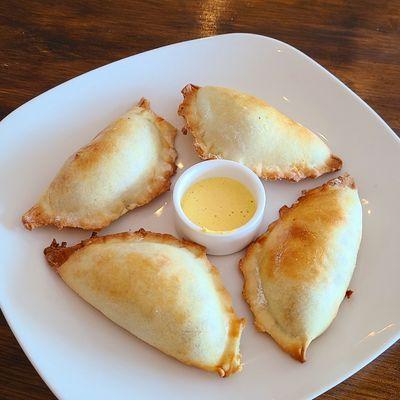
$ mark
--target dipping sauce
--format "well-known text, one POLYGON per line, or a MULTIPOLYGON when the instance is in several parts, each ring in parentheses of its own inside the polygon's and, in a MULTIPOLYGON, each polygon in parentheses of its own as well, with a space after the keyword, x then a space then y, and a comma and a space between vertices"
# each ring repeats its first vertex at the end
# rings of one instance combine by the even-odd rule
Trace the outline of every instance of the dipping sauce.
POLYGON ((216 177, 202 180, 197 182, 190 187, 183 196, 181 200, 181 207, 188 218, 195 224, 201 227, 206 231, 212 231, 216 232, 231 231, 240 227, 247 223, 253 216, 256 210, 257 205, 254 197, 247 187, 237 180, 225 177, 216 177))

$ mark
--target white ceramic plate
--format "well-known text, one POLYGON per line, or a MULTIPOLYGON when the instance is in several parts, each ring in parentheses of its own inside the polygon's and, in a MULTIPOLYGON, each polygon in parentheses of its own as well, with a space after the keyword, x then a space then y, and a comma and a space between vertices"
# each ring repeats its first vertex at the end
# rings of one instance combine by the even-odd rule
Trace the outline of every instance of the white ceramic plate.
MULTIPOLYGON (((316 396, 354 373, 377 356, 400 337, 400 275, 398 250, 400 181, 399 140, 381 118, 359 98, 328 72, 308 57, 287 44, 265 37, 246 34, 232 34, 181 43, 133 56, 95 70, 65 83, 28 102, 2 121, 0 127, 0 285, 1 307, 12 329, 28 357, 55 394, 62 399, 205 399, 304 399, 316 396), (32 232, 25 231, 19 218, 36 200, 66 158, 142 96, 150 98, 153 109, 179 127, 183 125, 176 112, 181 99, 180 90, 187 82, 231 87, 259 96, 311 129, 326 137, 333 152, 344 160, 344 169, 355 177, 363 203, 364 228, 357 268, 350 287, 354 290, 353 298, 344 301, 336 319, 326 333, 311 344, 306 364, 300 364, 281 351, 267 335, 255 332, 248 308, 241 296, 242 279, 237 266, 241 253, 225 257, 212 257, 233 297, 234 306, 238 314, 248 319, 241 346, 245 366, 242 372, 226 379, 183 365, 145 344, 113 324, 75 295, 45 263, 41 250, 55 238, 73 243, 88 237, 89 233, 77 230, 38 229, 32 232)), ((126 215, 103 231, 104 234, 140 228, 175 234, 170 191, 148 205, 126 215)), ((301 190, 319 185, 333 176, 328 176, 295 184, 283 182, 266 183, 267 205, 264 227, 275 218, 280 206, 294 202, 301 190)), ((179 134, 177 140, 180 171, 199 161, 191 147, 191 138, 179 134)))

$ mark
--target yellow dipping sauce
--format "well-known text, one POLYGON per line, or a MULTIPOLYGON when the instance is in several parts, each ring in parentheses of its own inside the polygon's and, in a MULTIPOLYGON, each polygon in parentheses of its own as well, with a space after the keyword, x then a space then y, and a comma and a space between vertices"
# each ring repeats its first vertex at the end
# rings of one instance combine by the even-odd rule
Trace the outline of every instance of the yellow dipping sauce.
POLYGON ((247 187, 238 181, 227 177, 218 177, 201 180, 197 182, 190 187, 183 196, 181 200, 181 207, 188 218, 195 224, 203 228, 204 230, 217 232, 234 230, 246 224, 252 217, 256 210, 256 202, 252 194, 247 187))

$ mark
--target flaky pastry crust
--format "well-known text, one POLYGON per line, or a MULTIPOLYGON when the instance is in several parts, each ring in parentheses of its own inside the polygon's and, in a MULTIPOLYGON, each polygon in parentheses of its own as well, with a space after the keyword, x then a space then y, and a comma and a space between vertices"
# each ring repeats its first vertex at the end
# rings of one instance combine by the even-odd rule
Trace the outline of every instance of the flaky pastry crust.
MULTIPOLYGON (((185 134, 190 133, 193 137, 193 145, 199 157, 205 160, 209 159, 224 158, 236 161, 241 162, 253 170, 259 177, 269 180, 280 180, 282 179, 296 182, 306 178, 316 178, 323 174, 339 170, 342 166, 342 159, 330 153, 323 162, 316 166, 311 166, 310 163, 300 157, 299 161, 292 162, 290 168, 286 167, 283 168, 268 159, 268 154, 264 155, 263 159, 247 159, 248 155, 251 151, 248 147, 242 151, 239 155, 230 153, 225 144, 221 143, 217 144, 217 139, 215 136, 220 134, 221 129, 213 136, 205 129, 204 119, 200 114, 197 102, 198 93, 202 88, 192 84, 188 84, 182 90, 184 100, 180 105, 177 113, 185 119, 185 125, 182 131, 185 134)), ((320 139, 309 130, 303 127, 279 112, 263 101, 254 97, 231 91, 234 97, 239 95, 247 99, 246 109, 250 111, 252 107, 256 106, 274 114, 277 118, 281 127, 286 126, 288 130, 293 132, 297 130, 300 136, 304 136, 306 143, 311 137, 315 136, 314 143, 320 139)), ((326 152, 326 145, 320 140, 320 147, 326 152)), ((222 91, 229 92, 229 89, 221 88, 214 88, 222 91)), ((244 137, 247 133, 247 129, 241 133, 244 137)), ((232 121, 226 120, 227 124, 232 121)), ((257 143, 252 143, 257 147, 257 143)), ((287 155, 282 154, 282 158, 287 155)), ((212 112, 209 108, 208 112, 212 112)))
POLYGON ((258 331, 268 333, 284 351, 300 362, 306 361, 306 352, 312 340, 324 332, 335 317, 340 303, 344 297, 353 272, 361 235, 361 208, 353 178, 346 174, 331 180, 319 187, 306 191, 291 207, 283 206, 279 212, 279 219, 270 224, 267 230, 249 246, 244 257, 238 263, 244 278, 243 295, 254 316, 254 324, 258 331), (343 232, 352 231, 345 248, 336 250, 331 247, 342 245, 343 232), (326 303, 325 313, 314 313, 316 304, 320 305, 326 303), (349 261, 335 260, 335 254, 342 252, 349 261), (332 297, 326 296, 329 289, 332 297))
POLYGON ((222 377, 226 377, 242 369, 241 356, 239 352, 240 339, 242 331, 245 325, 245 320, 237 317, 232 307, 232 302, 229 294, 222 284, 219 273, 215 266, 208 260, 204 247, 192 242, 184 240, 179 240, 172 235, 149 232, 141 229, 135 232, 127 232, 103 236, 96 235, 73 246, 67 247, 65 242, 59 244, 54 240, 44 251, 45 257, 49 265, 57 271, 63 266, 72 255, 85 249, 94 244, 105 244, 116 240, 133 242, 134 241, 142 241, 163 244, 189 250, 197 260, 201 260, 205 269, 211 273, 215 291, 216 291, 225 314, 229 316, 229 329, 225 349, 218 363, 214 365, 210 365, 202 364, 192 360, 179 360, 189 365, 192 365, 205 370, 217 372, 222 377))
POLYGON ((101 132, 86 146, 80 149, 68 159, 46 191, 41 197, 38 203, 23 215, 22 222, 28 230, 47 225, 54 225, 59 229, 66 227, 75 227, 90 230, 101 230, 127 212, 148 203, 163 193, 169 190, 172 176, 177 172, 175 162, 177 154, 174 145, 176 129, 170 124, 151 110, 149 101, 142 98, 138 105, 101 132), (132 171, 132 180, 136 174, 142 174, 137 188, 126 186, 126 181, 121 181, 121 188, 115 187, 115 194, 105 188, 109 185, 113 187, 123 171, 119 172, 123 161, 118 160, 118 154, 126 150, 128 144, 132 146, 132 156, 124 155, 124 160, 130 162, 133 166, 140 152, 152 151, 157 161, 156 166, 138 166, 145 171, 132 171), (159 142, 158 148, 146 149, 136 149, 135 131, 146 125, 154 128, 157 133, 159 142), (126 141, 122 150, 118 140, 122 139, 126 141), (83 179, 91 179, 86 186, 83 179), (137 126, 132 127, 132 121, 136 121, 137 126), (99 200, 104 200, 104 204, 98 205, 99 200), (109 167, 101 167, 108 162, 109 167), (96 179, 100 185, 96 186, 96 179), (100 186, 104 181, 104 187, 100 186))

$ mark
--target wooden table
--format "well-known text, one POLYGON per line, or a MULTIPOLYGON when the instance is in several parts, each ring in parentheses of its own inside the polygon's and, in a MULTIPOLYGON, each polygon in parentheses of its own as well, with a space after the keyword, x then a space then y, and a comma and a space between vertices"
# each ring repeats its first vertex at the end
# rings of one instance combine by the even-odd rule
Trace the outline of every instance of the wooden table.
MULTIPOLYGON (((329 70, 359 95, 381 115, 396 132, 400 132, 400 2, 395 0, 348 1, 332 0, 323 2, 299 1, 231 1, 227 0, 191 1, 104 1, 100 0, 56 2, 52 1, 0 0, 0 119, 25 102, 52 87, 75 76, 115 60, 163 45, 195 38, 230 32, 250 32, 274 37, 293 45, 310 56, 329 70)), ((319 398, 323 399, 400 399, 400 343, 397 343, 376 360, 349 379, 319 398)), ((0 321, 0 399, 53 399, 54 397, 30 364, 17 343, 2 315, 0 321)))

